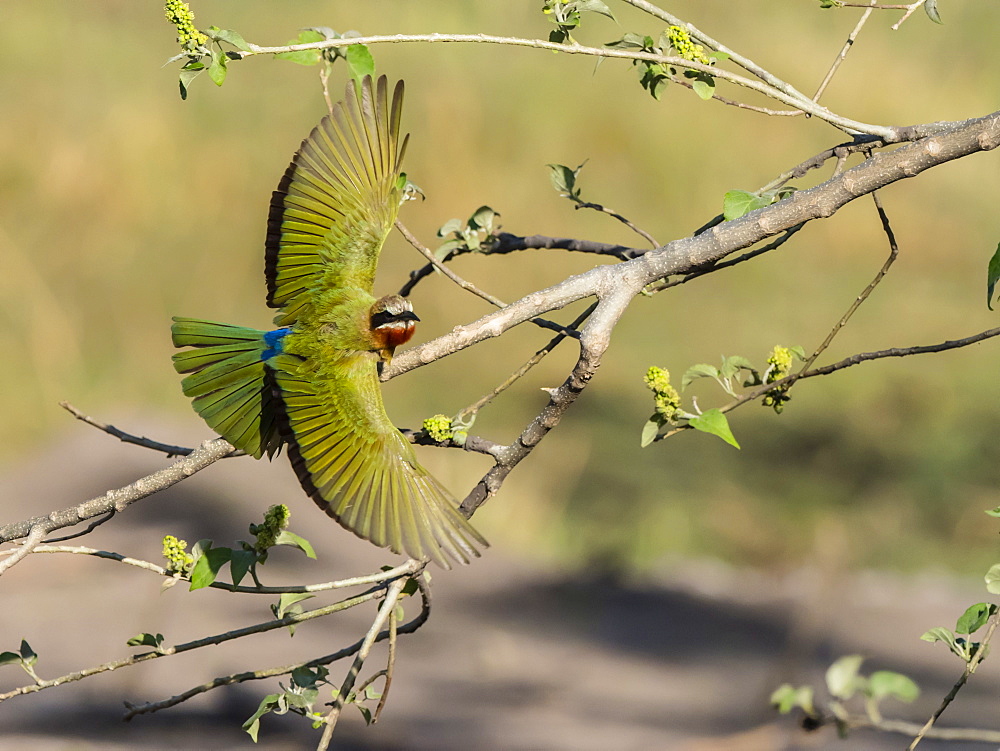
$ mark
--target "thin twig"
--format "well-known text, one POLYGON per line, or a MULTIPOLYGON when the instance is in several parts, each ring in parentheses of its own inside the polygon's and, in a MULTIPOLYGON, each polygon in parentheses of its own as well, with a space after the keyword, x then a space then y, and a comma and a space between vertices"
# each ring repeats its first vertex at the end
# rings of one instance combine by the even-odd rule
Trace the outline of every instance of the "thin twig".
MULTIPOLYGON (((169 457, 190 455, 194 449, 190 448, 162 443, 145 437, 136 436, 125 432, 112 425, 101 422, 83 413, 73 405, 65 401, 62 401, 58 404, 77 419, 102 431, 118 439, 123 442, 140 446, 164 453, 169 457)), ((243 455, 242 451, 234 451, 229 455, 243 455)))
MULTIPOLYGON (((423 569, 425 562, 411 559, 400 565, 383 571, 367 575, 307 585, 271 586, 247 586, 218 581, 212 582, 209 587, 242 594, 262 594, 267 595, 291 593, 313 593, 380 583, 402 576, 412 575, 423 569)), ((56 546, 44 544, 37 547, 31 552, 35 554, 70 554, 85 555, 113 561, 152 572, 167 578, 177 578, 181 581, 190 581, 185 577, 177 577, 176 573, 164 567, 148 561, 128 557, 115 552, 79 546, 56 546)), ((0 551, 0 555, 17 553, 19 548, 0 551)))
POLYGON ((611 209, 600 204, 587 201, 574 200, 574 209, 588 209, 595 210, 608 215, 619 221, 649 242, 653 249, 657 248, 660 244, 651 234, 637 226, 631 221, 619 213, 611 209))
POLYGON ((803 373, 808 370, 822 353, 829 347, 835 337, 846 325, 856 311, 868 298, 884 277, 898 256, 898 245, 894 234, 877 192, 872 192, 872 197, 879 216, 890 247, 890 253, 883 265, 872 280, 855 300, 817 349, 812 354, 800 369, 803 373))
POLYGON ((16 696, 32 693, 83 679, 98 674, 111 671, 156 659, 179 654, 203 647, 216 645, 252 634, 263 633, 346 610, 377 598, 383 590, 383 586, 378 586, 358 595, 324 607, 300 613, 287 615, 279 619, 264 622, 170 647, 161 648, 151 652, 147 652, 64 675, 57 678, 22 687, 0 694, 0 702, 16 696))
POLYGON ((389 616, 389 626, 388 651, 386 669, 379 672, 384 675, 385 679, 381 696, 372 717, 372 724, 377 723, 386 704, 391 686, 394 670, 396 655, 398 626, 397 609, 393 608, 389 616))
POLYGON ((402 579, 398 579, 391 584, 374 620, 334 701, 333 706, 324 721, 324 729, 316 751, 324 751, 328 748, 339 717, 346 702, 354 686, 356 680, 369 654, 390 614, 395 608, 401 592, 406 582, 402 579))
MULTIPOLYGON (((771 383, 762 385, 742 395, 718 409, 722 412, 727 413, 747 403, 754 401, 768 392, 780 388, 788 389, 795 382, 814 377, 827 375, 866 362, 891 357, 903 357, 947 351, 972 345, 1000 335, 1000 327, 984 331, 978 334, 956 340, 948 340, 939 344, 894 348, 852 355, 830 365, 822 366, 806 372, 794 373, 771 383)), ((685 424, 676 427, 659 436, 655 440, 663 440, 685 430, 690 429, 689 425, 685 424)))
POLYGON ((0 527, 0 544, 25 537, 36 527, 44 527, 44 534, 63 528, 73 526, 89 519, 107 514, 112 510, 120 512, 133 503, 177 483, 232 453, 235 448, 222 438, 206 441, 189 455, 168 467, 140 479, 122 488, 108 491, 103 495, 65 509, 0 527))
MULTIPOLYGON (((689 24, 678 22, 696 33, 692 34, 713 48, 728 54, 733 62, 753 72, 761 81, 756 80, 710 65, 694 61, 678 56, 663 55, 628 49, 562 44, 542 40, 481 34, 418 34, 376 35, 345 39, 339 38, 310 43, 267 47, 250 44, 249 50, 238 53, 243 57, 254 55, 325 49, 362 44, 368 45, 387 43, 475 43, 524 47, 603 58, 612 58, 652 62, 705 73, 713 77, 757 92, 782 103, 799 109, 842 130, 877 135, 891 141, 897 140, 899 131, 895 128, 855 121, 836 114, 812 101, 789 85, 718 42, 712 41, 689 24)), ((654 7, 637 0, 624 0, 633 5, 654 7)))
MULTIPOLYGON (((214 689, 247 681, 265 679, 289 674, 300 668, 311 668, 331 663, 356 654, 363 644, 363 639, 336 652, 310 660, 277 667, 221 676, 174 696, 162 700, 140 704, 127 704, 127 711, 123 719, 128 720, 139 714, 150 713, 177 705, 189 699, 214 689)), ((398 628, 398 634, 411 633, 419 629, 429 618, 431 607, 431 591, 421 576, 414 578, 422 597, 422 608, 420 613, 410 621, 398 628)), ((382 632, 378 637, 378 642, 388 637, 388 632, 382 632)))
MULTIPOLYGON (((471 283, 463 279, 438 260, 430 249, 425 246, 397 219, 395 223, 396 228, 411 245, 426 258, 431 265, 460 287, 470 292, 498 308, 503 308, 508 305, 495 296, 480 289, 471 283)), ((529 320, 530 322, 547 329, 558 331, 567 331, 561 325, 543 318, 537 317, 529 320)))
POLYGON ((845 59, 860 32, 866 23, 872 12, 876 0, 871 0, 870 6, 865 11, 849 36, 817 90, 813 97, 813 101, 818 101, 820 97, 845 59))
MULTIPOLYGON (((848 715, 840 717, 832 716, 817 717, 813 716, 809 717, 811 730, 815 729, 817 725, 842 724, 852 729, 863 728, 870 728, 884 732, 909 736, 913 736, 921 731, 922 727, 917 723, 891 719, 883 719, 876 721, 864 715, 848 715)), ((927 731, 923 737, 931 739, 961 741, 976 741, 988 743, 1000 743, 1000 731, 975 728, 945 728, 931 727, 927 731)))
POLYGON ((93 521, 83 530, 79 532, 54 538, 47 538, 42 542, 48 546, 54 543, 64 542, 85 536, 98 527, 114 518, 117 512, 112 508, 106 515, 93 521))
POLYGON ((898 30, 905 21, 918 9, 925 4, 926 0, 918 0, 905 7, 906 11, 902 17, 891 28, 893 31, 898 30))

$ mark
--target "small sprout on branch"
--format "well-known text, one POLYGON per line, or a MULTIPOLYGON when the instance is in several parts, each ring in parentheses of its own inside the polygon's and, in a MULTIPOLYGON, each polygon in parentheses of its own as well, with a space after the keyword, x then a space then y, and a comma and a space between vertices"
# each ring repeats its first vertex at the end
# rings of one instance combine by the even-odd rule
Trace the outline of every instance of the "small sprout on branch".
POLYGON ((131 638, 127 642, 127 646, 145 646, 153 648, 156 652, 162 652, 161 647, 165 637, 161 633, 154 634, 143 632, 131 638))
POLYGON ((581 199, 581 189, 576 186, 576 179, 586 162, 580 164, 577 168, 571 169, 564 165, 551 163, 547 165, 550 169, 550 176, 551 182, 554 188, 561 196, 578 203, 581 199))
POLYGON ((449 440, 453 438, 452 419, 442 414, 437 414, 423 420, 422 425, 423 430, 435 441, 440 443, 449 440))
MULTIPOLYGON (((366 75, 374 75, 375 63, 367 45, 355 44, 344 47, 330 47, 323 49, 312 49, 283 52, 273 55, 279 59, 283 59, 304 66, 313 66, 323 61, 329 66, 339 59, 344 59, 350 70, 351 76, 358 81, 366 75)), ((355 30, 339 33, 328 27, 310 27, 301 30, 296 38, 289 41, 288 45, 312 44, 329 40, 358 38, 363 35, 355 30)))
POLYGON ((790 684, 786 683, 778 687, 771 695, 770 700, 771 705, 781 714, 787 714, 798 706, 809 716, 817 715, 814 705, 814 690, 812 686, 794 687, 790 684))
POLYGON ((731 190, 724 195, 723 206, 723 216, 727 222, 741 217, 752 211, 769 206, 795 193, 797 189, 792 186, 784 186, 778 189, 764 192, 759 194, 742 190, 731 190))
POLYGON ((434 254, 438 261, 447 260, 451 255, 461 252, 472 252, 489 253, 497 241, 495 234, 500 228, 499 220, 500 214, 487 205, 478 208, 464 224, 458 219, 451 219, 438 229, 437 236, 445 240, 437 249, 434 254))
MULTIPOLYGON (((279 602, 270 606, 275 618, 279 620, 289 615, 297 615, 303 612, 301 602, 308 599, 315 597, 315 595, 307 593, 284 593, 280 595, 279 602)), ((291 623, 288 627, 290 636, 294 635, 296 625, 291 623)))
MULTIPOLYGON (((990 617, 997 613, 997 605, 989 603, 978 603, 969 607, 959 618, 953 631, 943 627, 935 627, 924 633, 920 638, 925 641, 933 643, 939 641, 944 642, 949 648, 951 652, 967 663, 971 662, 980 650, 980 642, 972 642, 956 634, 961 634, 969 636, 985 626, 990 617)), ((998 567, 994 566, 987 575, 987 589, 990 585, 990 574, 998 567)))
POLYGON ((0 666, 8 664, 18 664, 37 684, 42 681, 33 669, 38 660, 38 656, 30 646, 26 640, 22 639, 18 652, 6 651, 0 653, 0 666))
POLYGON ((578 43, 572 37, 571 32, 580 26, 582 12, 594 12, 616 21, 615 17, 608 6, 601 0, 544 0, 543 12, 557 28, 549 33, 549 41, 558 44, 574 44, 578 43))
POLYGON ((330 670, 324 666, 320 665, 315 667, 298 667, 291 674, 291 682, 287 688, 281 684, 282 693, 269 694, 263 698, 255 713, 242 726, 256 744, 261 719, 266 713, 285 714, 290 711, 306 717, 312 721, 314 729, 318 729, 323 723, 323 716, 313 708, 318 697, 321 683, 329 685, 327 678, 330 670))

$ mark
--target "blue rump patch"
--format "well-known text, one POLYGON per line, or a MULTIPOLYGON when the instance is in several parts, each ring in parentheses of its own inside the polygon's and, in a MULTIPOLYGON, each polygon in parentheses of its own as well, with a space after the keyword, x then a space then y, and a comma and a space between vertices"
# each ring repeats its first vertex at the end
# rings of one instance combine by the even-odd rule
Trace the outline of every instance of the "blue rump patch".
POLYGON ((290 332, 290 328, 286 327, 264 333, 264 341, 268 348, 261 354, 261 359, 265 361, 283 352, 282 339, 290 332))

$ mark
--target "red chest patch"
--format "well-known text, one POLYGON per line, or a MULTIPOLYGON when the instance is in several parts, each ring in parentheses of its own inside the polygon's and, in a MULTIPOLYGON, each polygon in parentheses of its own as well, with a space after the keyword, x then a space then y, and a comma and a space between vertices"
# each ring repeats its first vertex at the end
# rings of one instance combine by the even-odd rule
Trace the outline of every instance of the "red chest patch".
POLYGON ((415 322, 411 321, 394 321, 377 327, 374 332, 379 340, 380 339, 384 349, 393 349, 402 345, 409 341, 412 337, 415 331, 415 322))

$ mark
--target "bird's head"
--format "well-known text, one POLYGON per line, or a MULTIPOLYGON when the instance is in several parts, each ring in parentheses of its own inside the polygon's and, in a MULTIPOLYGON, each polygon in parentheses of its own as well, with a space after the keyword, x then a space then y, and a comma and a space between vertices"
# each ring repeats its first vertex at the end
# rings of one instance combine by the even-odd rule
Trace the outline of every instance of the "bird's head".
POLYGON ((378 299, 370 308, 370 327, 374 348, 386 364, 391 361, 395 348, 408 342, 414 334, 416 322, 420 320, 413 311, 410 301, 398 295, 390 295, 378 299))

